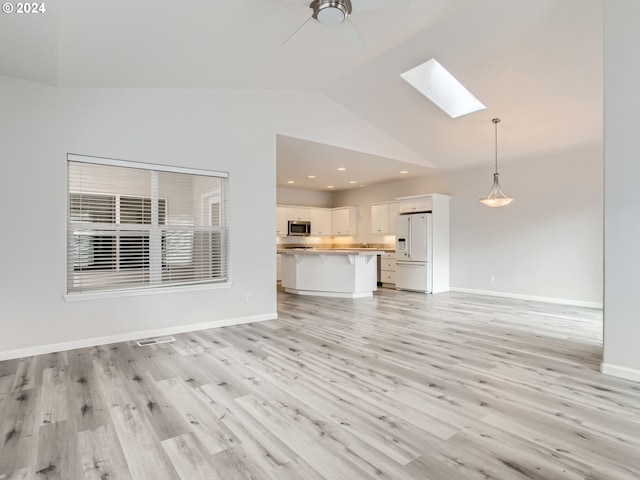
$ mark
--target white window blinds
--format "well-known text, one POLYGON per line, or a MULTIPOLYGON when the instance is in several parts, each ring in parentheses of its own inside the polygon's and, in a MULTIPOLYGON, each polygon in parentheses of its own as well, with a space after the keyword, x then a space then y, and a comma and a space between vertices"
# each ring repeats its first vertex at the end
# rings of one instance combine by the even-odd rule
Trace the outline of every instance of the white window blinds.
POLYGON ((69 294, 75 293, 223 282, 228 279, 227 174, 223 172, 211 172, 88 157, 68 155, 68 197, 67 290, 69 294))

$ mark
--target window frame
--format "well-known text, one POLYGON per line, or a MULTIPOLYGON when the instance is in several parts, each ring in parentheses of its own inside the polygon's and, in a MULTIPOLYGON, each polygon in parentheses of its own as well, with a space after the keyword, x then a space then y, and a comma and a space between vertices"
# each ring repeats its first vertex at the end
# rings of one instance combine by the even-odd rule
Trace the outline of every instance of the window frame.
MULTIPOLYGON (((220 226, 221 246, 217 252, 224 263, 224 278, 218 279, 213 278, 205 279, 194 279, 181 283, 149 284, 143 283, 129 285, 117 288, 107 285, 101 290, 69 291, 70 268, 73 269, 76 257, 72 257, 69 249, 70 237, 73 223, 70 216, 72 195, 101 195, 114 197, 114 213, 116 220, 117 230, 125 231, 148 224, 124 223, 120 222, 121 197, 146 199, 151 197, 145 195, 80 191, 71 188, 69 175, 67 175, 67 212, 66 227, 67 231, 66 266, 67 289, 64 298, 68 301, 98 298, 104 298, 165 293, 183 291, 207 290, 211 289, 228 288, 233 284, 229 278, 230 271, 229 266, 230 250, 229 245, 229 172, 205 170, 122 160, 76 154, 67 154, 67 172, 70 162, 77 162, 107 166, 130 168, 160 172, 174 173, 217 178, 222 181, 221 190, 217 195, 221 199, 224 218, 220 226)), ((156 226, 149 226, 149 233, 152 228, 166 232, 171 231, 173 226, 169 224, 169 199, 164 196, 158 197, 158 201, 164 201, 164 221, 156 226)), ((120 257, 115 253, 114 270, 120 270, 120 257)), ((159 266, 162 270, 165 263, 162 259, 159 266)), ((116 233, 116 244, 118 241, 119 233, 116 233)), ((205 193, 202 197, 210 195, 205 193)))

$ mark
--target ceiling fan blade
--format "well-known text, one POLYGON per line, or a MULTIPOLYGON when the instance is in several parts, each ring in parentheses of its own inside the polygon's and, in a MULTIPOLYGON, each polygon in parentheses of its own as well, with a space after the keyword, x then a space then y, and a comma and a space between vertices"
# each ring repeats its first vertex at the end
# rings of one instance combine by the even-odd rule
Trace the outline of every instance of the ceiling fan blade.
POLYGON ((362 12, 379 10, 383 10, 406 7, 409 3, 409 0, 352 0, 352 12, 355 13, 362 12))
POLYGON ((287 44, 291 39, 294 36, 314 17, 311 16, 303 23, 292 33, 283 41, 283 45, 287 44))
POLYGON ((341 24, 335 27, 350 45, 354 48, 359 49, 366 48, 366 43, 365 41, 348 17, 341 23, 341 24))

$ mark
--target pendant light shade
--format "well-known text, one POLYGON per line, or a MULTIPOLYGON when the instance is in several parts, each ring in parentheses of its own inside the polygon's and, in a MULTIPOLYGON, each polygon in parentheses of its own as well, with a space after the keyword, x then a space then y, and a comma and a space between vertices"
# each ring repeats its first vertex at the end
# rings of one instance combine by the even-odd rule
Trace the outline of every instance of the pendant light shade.
POLYGON ((512 202, 514 198, 507 195, 502 189, 499 183, 499 177, 497 165, 497 124, 501 121, 500 118, 491 119, 495 126, 495 169, 492 187, 487 197, 480 199, 480 202, 489 207, 500 207, 505 206, 512 202))

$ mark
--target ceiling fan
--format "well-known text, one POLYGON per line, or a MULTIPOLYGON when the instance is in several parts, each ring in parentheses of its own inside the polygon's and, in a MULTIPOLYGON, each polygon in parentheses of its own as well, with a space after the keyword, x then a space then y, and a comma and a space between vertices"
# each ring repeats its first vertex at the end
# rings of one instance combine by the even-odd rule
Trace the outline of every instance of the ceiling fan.
MULTIPOLYGON (((356 48, 362 48, 366 46, 366 43, 349 18, 352 13, 358 14, 362 12, 381 10, 404 7, 409 3, 409 0, 312 0, 308 7, 313 10, 312 15, 283 42, 284 45, 301 30, 310 20, 314 19, 320 24, 334 28, 341 34, 350 45, 356 48)), ((308 0, 298 0, 307 5, 308 0)))

